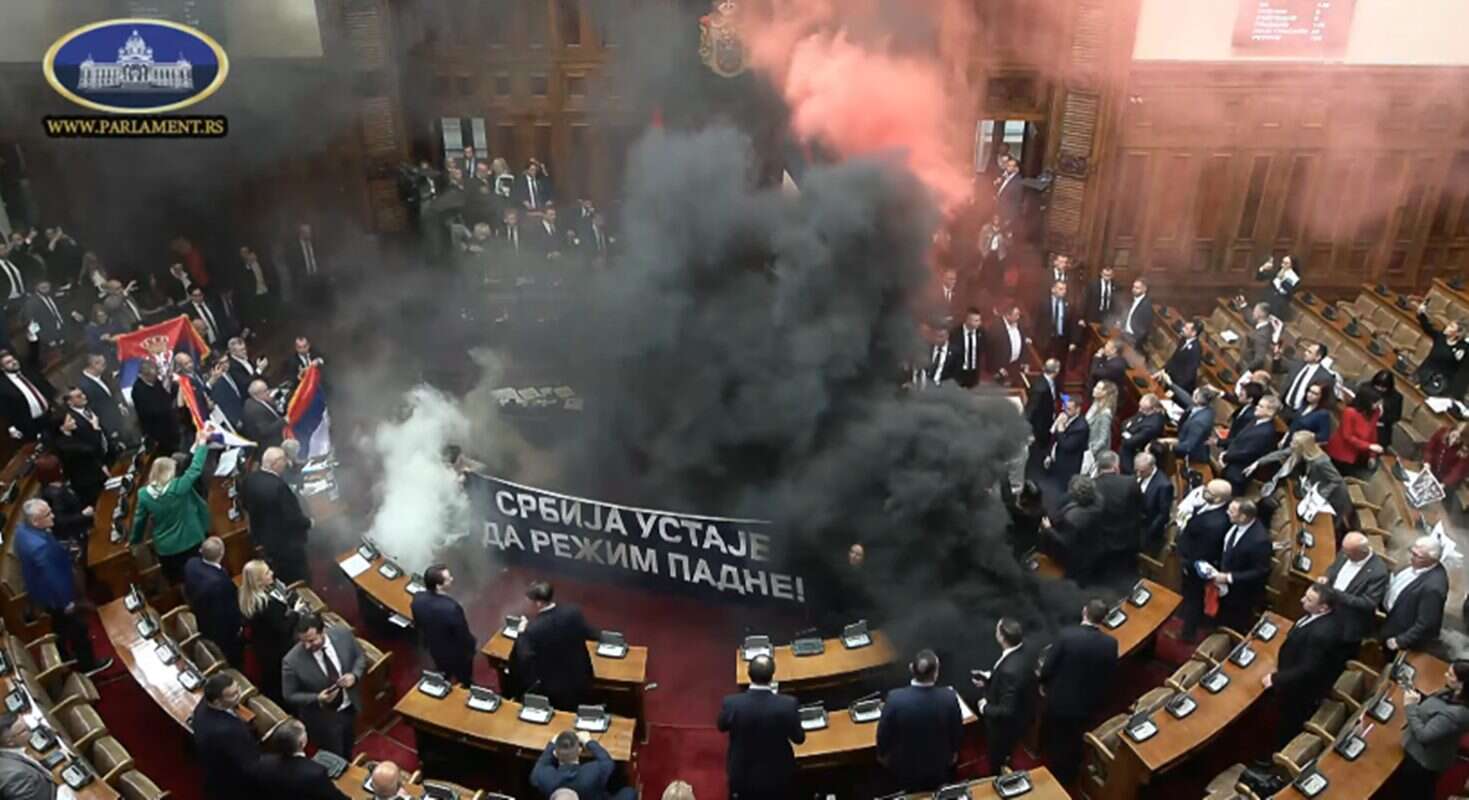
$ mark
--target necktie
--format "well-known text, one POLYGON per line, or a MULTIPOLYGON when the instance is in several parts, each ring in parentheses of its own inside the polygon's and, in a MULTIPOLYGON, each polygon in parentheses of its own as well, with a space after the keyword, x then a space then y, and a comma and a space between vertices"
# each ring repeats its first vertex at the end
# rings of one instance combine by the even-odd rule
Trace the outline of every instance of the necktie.
POLYGON ((966 370, 974 370, 976 367, 976 353, 975 340, 976 336, 975 331, 966 329, 966 370))
POLYGON ((1012 363, 1020 359, 1021 349, 1023 340, 1019 333, 1018 327, 1007 322, 1007 331, 1011 346, 1011 356, 1010 360, 1012 363))
POLYGON ((4 259, 0 259, 0 264, 5 270, 7 276, 11 284, 10 299, 16 299, 24 294, 24 282, 18 268, 8 260, 4 259))
POLYGON ((1308 383, 1307 378, 1309 373, 1312 371, 1310 366, 1306 366, 1301 369, 1292 385, 1288 396, 1291 406, 1299 410, 1303 404, 1304 396, 1304 388, 1308 383))
POLYGON ((1063 301, 1058 298, 1055 301, 1054 311, 1056 328, 1056 333, 1059 337, 1064 335, 1064 318, 1063 301))
POLYGON ((107 386, 106 382, 95 376, 89 376, 109 397, 112 396, 111 389, 107 386))
POLYGON ((943 291, 945 302, 947 303, 952 301, 952 288, 944 287, 943 291))
POLYGON ((41 409, 42 414, 35 417, 43 415, 48 408, 48 404, 44 396, 23 373, 17 372, 15 374, 19 379, 24 388, 29 394, 37 407, 41 409))
POLYGON ((1224 552, 1226 555, 1237 544, 1243 533, 1243 529, 1238 526, 1233 526, 1226 538, 1224 552))
POLYGON ((530 205, 532 209, 539 207, 538 202, 536 181, 533 176, 527 176, 528 190, 530 205))
POLYGON ((301 240, 306 271, 308 275, 315 275, 317 271, 317 264, 314 255, 314 249, 310 240, 301 240))
POLYGON ((141 314, 135 303, 129 299, 125 301, 135 318, 135 321, 141 322, 141 314))
POLYGON ((605 254, 606 250, 603 235, 600 228, 594 228, 594 232, 596 239, 598 253, 605 254))
POLYGON ((208 336, 208 340, 211 344, 217 339, 217 329, 213 315, 206 305, 200 305, 196 304, 196 310, 200 315, 201 319, 205 320, 208 336))
POLYGON ((43 296, 43 301, 51 312, 56 321, 57 327, 62 327, 64 324, 63 319, 53 299, 49 296, 43 296))

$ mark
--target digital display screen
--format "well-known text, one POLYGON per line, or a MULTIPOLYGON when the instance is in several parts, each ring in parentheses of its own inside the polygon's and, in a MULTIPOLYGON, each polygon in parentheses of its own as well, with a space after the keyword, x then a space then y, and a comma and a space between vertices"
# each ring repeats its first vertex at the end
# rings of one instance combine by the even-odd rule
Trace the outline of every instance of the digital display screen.
POLYGON ((1248 50, 1257 55, 1302 56, 1319 56, 1343 51, 1347 44, 1356 0, 1240 0, 1233 41, 1235 49, 1248 50))

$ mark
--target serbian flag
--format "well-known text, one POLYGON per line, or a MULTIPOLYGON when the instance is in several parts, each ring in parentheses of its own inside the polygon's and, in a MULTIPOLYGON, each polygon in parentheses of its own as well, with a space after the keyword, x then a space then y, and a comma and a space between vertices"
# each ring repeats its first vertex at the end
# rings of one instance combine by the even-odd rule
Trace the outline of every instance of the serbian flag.
POLYGON ((208 439, 208 443, 220 445, 227 449, 245 447, 255 447, 256 443, 237 434, 232 428, 218 407, 213 408, 207 416, 204 411, 209 405, 200 395, 207 391, 207 387, 201 386, 196 378, 180 376, 176 379, 180 395, 190 414, 196 430, 201 430, 208 426, 212 426, 213 430, 208 439))
POLYGON ((307 459, 322 457, 331 453, 330 432, 330 417, 321 383, 320 366, 313 364, 307 367, 288 403, 286 417, 288 434, 301 444, 301 456, 307 459))
POLYGON ((135 383, 141 363, 147 358, 157 362, 161 374, 167 375, 171 370, 173 357, 178 351, 191 354, 196 364, 209 353, 208 345, 186 316, 181 315, 168 321, 144 327, 117 337, 118 357, 121 367, 118 378, 120 388, 131 403, 131 387, 135 383))

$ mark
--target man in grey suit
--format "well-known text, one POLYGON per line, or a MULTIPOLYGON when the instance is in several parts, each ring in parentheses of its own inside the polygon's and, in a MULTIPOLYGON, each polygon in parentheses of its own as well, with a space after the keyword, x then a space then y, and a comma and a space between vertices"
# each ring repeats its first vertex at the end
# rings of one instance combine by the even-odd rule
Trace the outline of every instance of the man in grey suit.
POLYGON ((57 794, 57 786, 50 774, 38 761, 26 752, 26 744, 31 731, 17 714, 3 711, 0 715, 0 796, 9 800, 53 800, 57 794))
POLYGON ((350 760, 355 739, 354 727, 361 700, 359 683, 366 668, 366 659, 350 629, 338 627, 326 628, 318 614, 307 614, 302 617, 296 627, 297 643, 282 661, 282 691, 287 704, 292 706, 319 747, 350 760))
POLYGON ((1250 371, 1261 369, 1268 369, 1275 355, 1277 343, 1277 329, 1270 317, 1269 307, 1263 303, 1258 303, 1252 308, 1251 317, 1253 327, 1245 336, 1242 348, 1243 369, 1250 371))
POLYGON ((98 417, 103 429, 112 440, 124 442, 128 447, 136 443, 137 437, 132 434, 133 426, 127 425, 128 409, 127 404, 119 402, 120 391, 107 375, 107 356, 97 353, 91 353, 86 356, 86 361, 77 384, 86 398, 86 404, 98 417))

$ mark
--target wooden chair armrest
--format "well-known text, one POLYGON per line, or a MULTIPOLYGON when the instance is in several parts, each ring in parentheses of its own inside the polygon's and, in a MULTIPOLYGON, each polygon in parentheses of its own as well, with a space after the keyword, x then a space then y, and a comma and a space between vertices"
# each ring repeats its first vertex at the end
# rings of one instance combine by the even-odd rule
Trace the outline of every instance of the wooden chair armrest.
POLYGON ((52 706, 51 713, 56 716, 60 715, 70 708, 80 703, 84 704, 86 700, 79 695, 72 695, 65 698, 52 706))
POLYGON ((219 661, 203 670, 201 674, 206 678, 220 671, 229 667, 228 661, 219 661))
POLYGON ((307 584, 305 580, 297 580, 287 585, 287 588, 291 590, 298 590, 301 588, 307 587, 307 584))
POLYGON ((1145 553, 1138 553, 1138 560, 1143 564, 1155 570, 1161 571, 1164 567, 1163 561, 1145 553))
POLYGON ((1283 754, 1277 752, 1272 757, 1272 762, 1286 770, 1292 778, 1298 777, 1302 768, 1283 754))
POLYGON ((1303 729, 1328 742, 1334 741, 1334 737, 1330 734, 1318 723, 1308 721, 1304 724, 1303 729))
POLYGON ((178 648, 182 650, 190 647, 194 642, 202 637, 202 633, 196 632, 177 643, 178 648))
MULTIPOLYGON (((289 717, 285 717, 277 722, 268 729, 265 734, 260 737, 262 742, 268 739, 276 730, 287 722, 292 719, 289 717)), ((351 763, 355 766, 360 765, 359 761, 366 756, 363 754, 358 754, 358 757, 351 763)))
POLYGON ((1114 760, 1116 756, 1114 752, 1106 747, 1104 743, 1091 732, 1084 733, 1084 740, 1101 752, 1104 757, 1109 761, 1114 760))
POLYGON ((163 624, 171 621, 182 613, 190 611, 188 604, 184 604, 175 607, 166 612, 161 615, 160 620, 163 624))
POLYGON ((43 686, 49 683, 54 678, 61 677, 63 678, 73 670, 77 662, 74 660, 68 660, 60 663, 38 674, 37 679, 43 686))
POLYGON ((1352 659, 1347 662, 1346 667, 1350 669, 1364 673, 1375 679, 1379 677, 1379 671, 1372 668, 1357 659, 1352 659))
POLYGON ((102 782, 112 787, 116 778, 125 772, 134 768, 133 760, 129 758, 102 776, 102 782))
POLYGON ((1231 638, 1237 642, 1243 641, 1245 637, 1238 632, 1228 627, 1222 626, 1217 629, 1217 630, 1228 634, 1231 638))
POLYGON ((54 632, 45 634, 29 642, 24 644, 27 649, 32 651, 42 645, 50 643, 54 643, 58 641, 57 635, 54 632))

